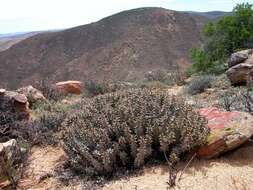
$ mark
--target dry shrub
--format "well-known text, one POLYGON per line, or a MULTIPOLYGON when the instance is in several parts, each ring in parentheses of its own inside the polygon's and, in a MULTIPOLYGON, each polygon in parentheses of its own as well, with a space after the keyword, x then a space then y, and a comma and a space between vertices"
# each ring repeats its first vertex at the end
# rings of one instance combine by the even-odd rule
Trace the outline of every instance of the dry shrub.
POLYGON ((66 96, 61 92, 55 88, 55 86, 51 83, 50 83, 49 79, 43 79, 45 80, 37 81, 35 84, 35 88, 41 91, 43 95, 44 95, 46 99, 54 101, 58 101, 62 99, 62 98, 66 96))
POLYGON ((193 79, 187 87, 186 90, 189 94, 193 95, 197 95, 196 94, 204 92, 206 89, 211 87, 211 83, 213 79, 213 77, 208 75, 204 75, 202 76, 201 76, 195 79, 193 79))
POLYGON ((183 101, 170 96, 162 92, 156 92, 145 89, 135 89, 103 95, 84 100, 75 108, 76 110, 72 115, 68 116, 64 123, 65 128, 65 132, 63 136, 64 148, 69 157, 70 164, 75 169, 80 172, 92 175, 103 174, 111 174, 120 167, 133 168, 138 168, 144 165, 148 160, 161 158, 164 154, 168 155, 168 159, 171 164, 176 163, 179 159, 180 155, 206 142, 209 130, 206 126, 206 120, 197 113, 188 105, 183 101))
POLYGON ((111 82, 107 82, 99 83, 95 81, 90 80, 86 82, 85 83, 85 92, 84 97, 93 97, 95 96, 104 94, 109 93, 115 92, 119 90, 127 89, 127 88, 131 87, 131 84, 129 83, 111 82))
POLYGON ((186 76, 185 73, 182 72, 176 69, 176 70, 171 71, 167 72, 163 70, 151 71, 145 74, 145 77, 146 81, 158 81, 165 84, 170 86, 175 85, 184 85, 185 83, 186 76))
POLYGON ((221 97, 219 101, 220 106, 226 110, 227 111, 231 111, 233 110, 247 112, 251 114, 253 114, 253 88, 250 86, 246 86, 248 87, 242 87, 230 88, 226 90, 222 95, 221 93, 221 97))

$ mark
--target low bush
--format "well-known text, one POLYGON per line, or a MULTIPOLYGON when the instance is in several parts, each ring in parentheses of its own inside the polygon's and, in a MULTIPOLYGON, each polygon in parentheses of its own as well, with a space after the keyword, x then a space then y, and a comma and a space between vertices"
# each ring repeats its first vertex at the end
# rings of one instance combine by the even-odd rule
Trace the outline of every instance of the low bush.
POLYGON ((228 111, 234 111, 232 110, 247 112, 251 114, 253 114, 253 90, 251 86, 246 86, 248 87, 241 87, 231 88, 224 91, 225 92, 221 94, 219 102, 219 105, 223 108, 228 111))
POLYGON ((145 74, 145 81, 150 82, 156 82, 165 83, 163 84, 171 86, 174 85, 183 85, 185 84, 186 74, 178 70, 169 71, 167 72, 162 70, 158 70, 156 71, 151 71, 145 74))
POLYGON ((40 139, 38 139, 38 143, 45 144, 54 144, 56 143, 60 140, 55 136, 54 135, 61 130, 61 125, 68 113, 71 109, 71 105, 65 104, 61 102, 55 102, 53 101, 49 102, 42 102, 38 104, 35 105, 35 109, 33 111, 35 119, 32 121, 32 125, 35 126, 40 129, 40 139))
POLYGON ((64 148, 69 158, 70 165, 77 171, 91 175, 102 175, 111 174, 118 169, 122 167, 131 168, 138 168, 144 165, 148 160, 153 159, 164 158, 164 154, 168 156, 168 160, 172 165, 178 162, 181 154, 186 152, 205 143, 210 130, 206 126, 206 120, 197 113, 187 104, 183 101, 170 96, 166 93, 160 91, 156 92, 146 89, 134 89, 97 96, 91 99, 84 100, 76 107, 76 111, 67 117, 63 125, 65 129, 63 140, 64 148))
POLYGON ((211 87, 212 77, 208 75, 204 75, 202 76, 201 76, 197 78, 192 80, 188 86, 186 88, 187 93, 191 94, 192 95, 196 95, 196 94, 204 92, 205 90, 206 89, 211 87))
POLYGON ((45 80, 37 81, 35 84, 35 88, 36 88, 42 92, 42 93, 45 97, 47 99, 51 101, 58 101, 62 99, 64 96, 65 98, 64 94, 55 88, 52 83, 50 83, 48 79, 43 79, 45 80))
POLYGON ((95 96, 104 94, 109 93, 115 92, 119 90, 127 89, 132 87, 132 84, 130 83, 111 82, 103 82, 101 83, 90 80, 90 81, 85 82, 85 94, 84 92, 83 97, 93 97, 95 96))

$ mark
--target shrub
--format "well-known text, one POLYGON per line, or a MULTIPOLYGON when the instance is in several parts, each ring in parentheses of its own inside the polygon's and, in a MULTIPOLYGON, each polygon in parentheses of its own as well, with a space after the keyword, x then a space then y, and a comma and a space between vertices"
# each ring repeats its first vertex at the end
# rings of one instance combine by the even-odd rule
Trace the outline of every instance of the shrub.
POLYGON ((117 92, 115 91, 126 89, 131 87, 133 86, 129 83, 110 82, 107 82, 99 83, 91 80, 87 82, 85 82, 85 88, 86 92, 83 97, 93 97, 95 96, 104 94, 108 93, 117 92))
POLYGON ((192 80, 188 86, 186 88, 187 92, 192 95, 193 95, 204 92, 205 90, 206 89, 211 87, 211 85, 212 77, 208 75, 205 75, 201 76, 197 78, 192 80))
POLYGON ((50 83, 48 79, 44 79, 44 80, 39 81, 35 83, 35 88, 36 88, 41 91, 43 95, 44 95, 46 99, 54 101, 58 101, 62 99, 64 96, 64 94, 58 90, 50 83))
POLYGON ((36 104, 35 108, 33 111, 35 119, 32 121, 32 125, 35 126, 40 129, 40 137, 41 138, 37 139, 38 143, 43 144, 54 144, 58 142, 59 140, 55 134, 60 131, 62 122, 63 122, 67 115, 68 111, 72 110, 71 109, 71 105, 63 104, 65 103, 50 101, 52 102, 47 102, 36 104))
POLYGON ((156 89, 163 90, 168 89, 168 86, 165 84, 159 81, 148 81, 144 82, 141 82, 137 84, 138 88, 142 88, 142 89, 146 88, 147 89, 151 89, 155 90, 156 89))
POLYGON ((87 99, 80 103, 76 111, 64 121, 65 132, 63 136, 64 148, 69 157, 70 164, 75 169, 80 172, 92 175, 107 174, 111 174, 120 167, 134 168, 138 168, 145 164, 149 159, 156 159, 160 156, 166 154, 171 164, 175 164, 179 159, 179 155, 205 143, 210 130, 206 126, 206 120, 197 113, 188 105, 183 101, 160 91, 156 92, 145 89, 134 89, 97 96, 92 99, 87 99))
POLYGON ((155 71, 149 71, 149 72, 144 75, 146 76, 144 76, 147 81, 157 81, 164 82, 167 74, 164 70, 157 70, 155 71))
POLYGON ((163 83, 167 85, 183 85, 185 83, 186 75, 182 72, 177 69, 174 69, 176 70, 165 72, 167 71, 159 70, 155 71, 151 71, 145 74, 145 78, 147 82, 158 82, 163 83))

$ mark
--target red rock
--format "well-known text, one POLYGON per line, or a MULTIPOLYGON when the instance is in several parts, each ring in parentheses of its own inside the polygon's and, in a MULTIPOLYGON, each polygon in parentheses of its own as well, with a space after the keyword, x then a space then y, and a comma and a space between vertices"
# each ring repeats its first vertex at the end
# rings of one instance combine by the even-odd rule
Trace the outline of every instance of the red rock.
POLYGON ((81 86, 82 82, 78 81, 62 81, 64 82, 60 82, 56 83, 56 88, 65 94, 81 94, 81 86))
POLYGON ((211 131, 206 145, 202 147, 198 150, 198 157, 211 158, 218 156, 223 153, 234 149, 238 147, 250 139, 253 135, 253 116, 247 113, 241 112, 228 112, 220 110, 216 108, 206 108, 198 110, 200 114, 207 118, 208 122, 208 126, 211 131))

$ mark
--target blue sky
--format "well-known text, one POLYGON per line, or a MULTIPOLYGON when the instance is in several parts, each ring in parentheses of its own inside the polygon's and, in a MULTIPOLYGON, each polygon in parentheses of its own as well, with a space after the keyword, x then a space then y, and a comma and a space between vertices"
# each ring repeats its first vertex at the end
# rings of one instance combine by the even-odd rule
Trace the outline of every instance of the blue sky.
POLYGON ((141 7, 148 7, 153 6, 158 7, 162 7, 170 9, 184 11, 184 10, 191 11, 211 11, 215 10, 230 11, 237 3, 248 2, 253 4, 253 0, 179 0, 0 0, 1 9, 0 14, 0 34, 9 33, 28 31, 33 31, 53 29, 57 29, 68 28, 97 21, 102 18, 121 11, 141 7))

